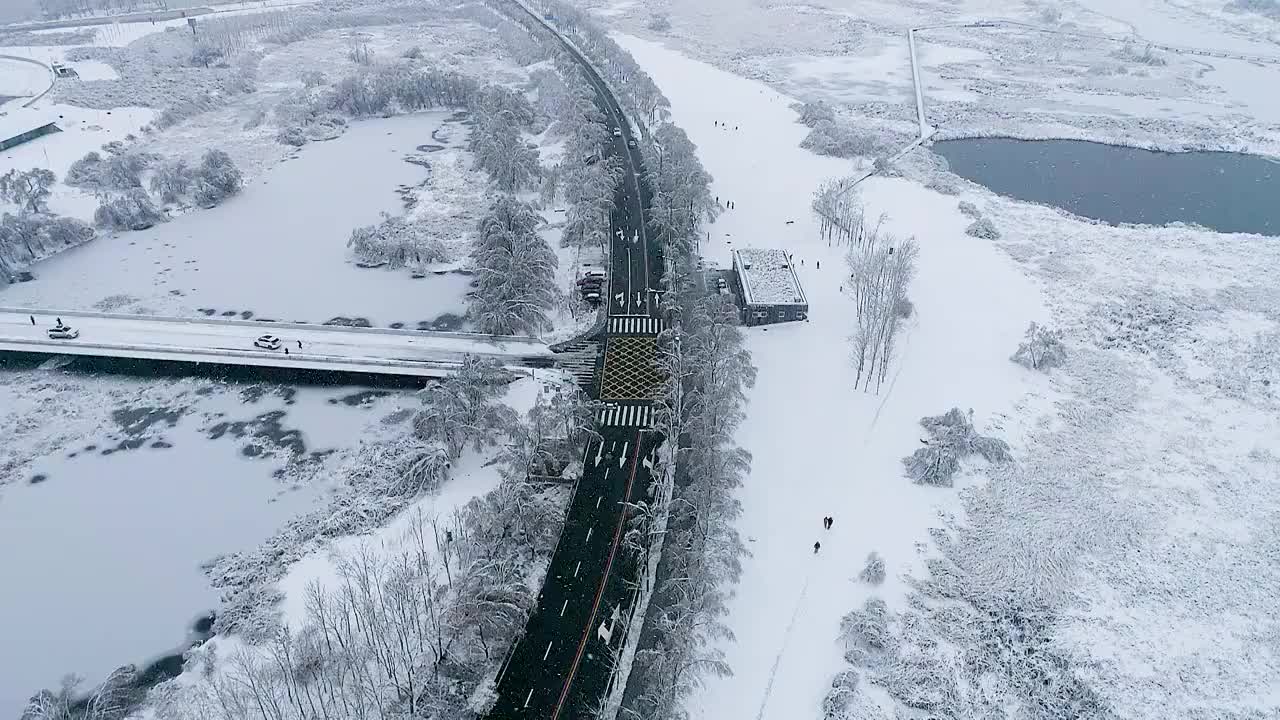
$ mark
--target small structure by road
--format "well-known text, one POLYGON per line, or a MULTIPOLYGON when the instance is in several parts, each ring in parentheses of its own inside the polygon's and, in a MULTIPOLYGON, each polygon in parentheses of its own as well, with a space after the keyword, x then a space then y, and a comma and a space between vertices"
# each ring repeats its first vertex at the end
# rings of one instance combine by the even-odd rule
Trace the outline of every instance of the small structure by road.
POLYGON ((733 251, 733 268, 741 294, 741 318, 744 325, 757 325, 806 319, 809 307, 798 277, 788 254, 784 250, 743 248, 733 251))

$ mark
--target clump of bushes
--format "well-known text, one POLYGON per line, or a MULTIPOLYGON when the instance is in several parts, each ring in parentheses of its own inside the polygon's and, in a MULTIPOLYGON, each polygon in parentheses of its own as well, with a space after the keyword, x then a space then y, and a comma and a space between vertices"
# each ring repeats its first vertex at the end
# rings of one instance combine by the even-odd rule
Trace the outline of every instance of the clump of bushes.
POLYGON ((969 201, 961 201, 958 205, 959 211, 965 216, 976 219, 982 216, 981 210, 973 203, 969 201))
POLYGON ((981 217, 976 220, 967 227, 965 231, 968 235, 982 239, 993 240, 1001 238, 1001 234, 994 224, 989 218, 981 217))
POLYGON ((864 157, 885 158, 890 156, 907 141, 897 142, 897 138, 881 136, 859 131, 838 119, 833 108, 824 101, 803 104, 799 109, 801 123, 811 128, 809 135, 802 141, 801 146, 819 154, 845 158, 864 157))
POLYGON ((1025 338, 1011 358, 1012 361, 1030 369, 1045 371, 1063 364, 1066 358, 1066 349, 1062 342, 1062 335, 1060 331, 1055 331, 1032 322, 1026 332, 1025 338))
POLYGON ((448 256, 443 244, 436 238, 429 235, 424 224, 408 222, 404 217, 385 217, 379 224, 358 228, 352 232, 348 245, 357 261, 374 264, 386 263, 393 268, 416 266, 445 261, 448 256))
POLYGON ((863 570, 859 574, 859 579, 862 581, 872 585, 880 585, 884 581, 886 573, 884 559, 878 553, 873 551, 867 556, 863 570))
POLYGON ((114 230, 141 230, 149 228, 167 219, 161 210, 157 208, 145 190, 139 187, 103 200, 94 215, 94 220, 97 225, 114 230))
POLYGON ((954 408, 943 415, 922 418, 920 423, 930 434, 930 440, 921 441, 926 444, 902 461, 908 476, 918 484, 947 487, 951 487, 961 459, 977 454, 993 464, 1012 461, 1008 444, 997 438, 979 435, 972 424, 972 409, 967 415, 958 408, 954 408))

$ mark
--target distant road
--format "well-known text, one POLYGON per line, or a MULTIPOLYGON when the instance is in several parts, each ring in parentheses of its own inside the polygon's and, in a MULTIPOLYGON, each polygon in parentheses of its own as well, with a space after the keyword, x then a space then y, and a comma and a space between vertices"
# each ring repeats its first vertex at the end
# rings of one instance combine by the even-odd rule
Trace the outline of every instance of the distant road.
POLYGON ((484 335, 233 320, 169 318, 78 312, 0 308, 0 351, 175 361, 182 362, 285 368, 418 377, 442 377, 452 373, 467 355, 494 357, 508 367, 550 367, 555 363, 546 344, 532 338, 500 338, 484 335), (80 332, 77 339, 52 340, 46 334, 59 318, 80 332), (281 350, 274 351, 255 348, 253 341, 262 334, 273 334, 282 340, 281 350))

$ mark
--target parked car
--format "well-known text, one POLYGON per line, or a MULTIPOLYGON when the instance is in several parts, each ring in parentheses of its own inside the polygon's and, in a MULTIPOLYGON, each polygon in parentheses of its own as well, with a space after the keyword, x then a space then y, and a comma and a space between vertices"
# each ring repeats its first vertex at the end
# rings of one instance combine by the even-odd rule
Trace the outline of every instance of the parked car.
POLYGON ((74 339, 78 338, 79 334, 78 330, 72 328, 61 324, 47 330, 47 334, 50 339, 74 339))
POLYGON ((598 305, 600 303, 601 299, 600 293, 593 291, 584 293, 583 298, 585 301, 594 305, 598 305))
POLYGON ((613 127, 613 137, 618 138, 618 137, 622 137, 622 132, 620 128, 619 127, 615 127, 614 129, 613 127))
POLYGON ((637 146, 636 142, 634 139, 630 139, 627 143, 629 148, 636 148, 637 146))
POLYGON ((271 334, 265 334, 254 340, 254 346, 262 349, 271 350, 279 350, 281 346, 281 339, 271 334))

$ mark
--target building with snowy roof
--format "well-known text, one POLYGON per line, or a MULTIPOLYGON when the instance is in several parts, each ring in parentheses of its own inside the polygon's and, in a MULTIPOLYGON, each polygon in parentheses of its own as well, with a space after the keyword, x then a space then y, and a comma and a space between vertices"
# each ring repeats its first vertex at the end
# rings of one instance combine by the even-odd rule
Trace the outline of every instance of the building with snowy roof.
POLYGON ((733 268, 739 287, 742 301, 741 318, 744 325, 755 325, 807 319, 808 310, 807 300, 787 253, 777 249, 760 249, 744 248, 733 251, 733 268))
POLYGON ((18 108, 0 115, 0 152, 45 135, 60 131, 55 122, 57 117, 49 113, 22 108, 18 108))

